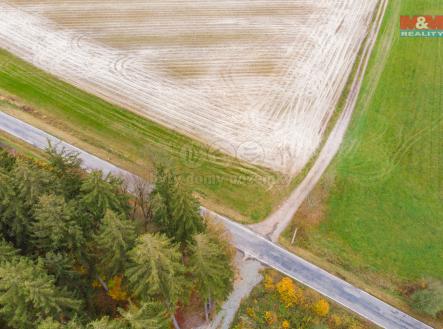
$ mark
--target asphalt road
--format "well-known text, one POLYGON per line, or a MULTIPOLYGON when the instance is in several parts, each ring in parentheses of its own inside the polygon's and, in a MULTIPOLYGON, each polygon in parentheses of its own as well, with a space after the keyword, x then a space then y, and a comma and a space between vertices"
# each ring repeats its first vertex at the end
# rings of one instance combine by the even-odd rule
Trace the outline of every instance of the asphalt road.
MULTIPOLYGON (((247 256, 255 259, 291 277, 304 285, 308 286, 383 328, 396 329, 412 329, 431 328, 400 311, 357 288, 278 246, 274 243, 244 226, 202 207, 202 212, 223 223, 230 232, 235 246, 247 256)), ((109 173, 126 178, 135 177, 130 173, 115 166, 74 146, 64 142, 36 128, 0 111, 0 129, 40 149, 45 149, 50 142, 59 149, 63 148, 67 150, 77 152, 82 160, 84 168, 88 170, 102 170, 105 174, 109 173)), ((131 180, 129 180, 129 188, 131 188, 131 180)))

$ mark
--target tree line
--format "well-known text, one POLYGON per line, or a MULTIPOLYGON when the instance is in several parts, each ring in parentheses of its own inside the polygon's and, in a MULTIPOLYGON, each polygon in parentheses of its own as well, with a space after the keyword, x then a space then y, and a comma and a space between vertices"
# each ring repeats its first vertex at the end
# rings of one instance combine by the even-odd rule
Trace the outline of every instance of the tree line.
POLYGON ((202 217, 199 212, 199 204, 192 191, 177 174, 166 168, 157 168, 156 187, 152 191, 144 181, 135 182, 134 194, 128 194, 122 179, 96 171, 87 174, 81 168, 81 161, 76 154, 49 147, 44 162, 12 154, 5 149, 0 150, 0 327, 16 329, 82 329, 135 329, 180 327, 175 315, 179 306, 186 305, 192 297, 197 296, 208 320, 217 303, 223 301, 232 288, 233 274, 232 261, 233 253, 224 229, 202 217))

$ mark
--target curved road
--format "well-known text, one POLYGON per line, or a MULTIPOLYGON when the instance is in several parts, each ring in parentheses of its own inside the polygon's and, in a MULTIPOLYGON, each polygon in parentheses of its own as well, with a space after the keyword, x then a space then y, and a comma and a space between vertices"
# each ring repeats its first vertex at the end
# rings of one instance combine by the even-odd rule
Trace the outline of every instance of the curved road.
MULTIPOLYGON (((357 288, 334 276, 314 265, 287 251, 244 226, 202 207, 202 212, 223 223, 230 232, 235 246, 246 255, 259 261, 279 271, 308 286, 383 328, 396 329, 429 329, 430 327, 357 288)), ((45 132, 4 113, 0 111, 0 129, 40 149, 46 149, 49 140, 55 147, 77 152, 83 161, 84 168, 88 170, 102 170, 105 174, 109 173, 126 178, 134 176, 128 172, 117 167, 72 145, 68 144, 45 132)))

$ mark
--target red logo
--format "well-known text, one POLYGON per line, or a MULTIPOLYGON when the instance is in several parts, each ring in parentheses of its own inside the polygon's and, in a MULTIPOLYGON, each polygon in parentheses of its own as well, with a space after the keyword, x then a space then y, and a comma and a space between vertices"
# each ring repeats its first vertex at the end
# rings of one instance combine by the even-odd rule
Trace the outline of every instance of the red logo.
POLYGON ((433 16, 427 15, 429 16, 400 16, 400 26, 401 30, 438 30, 443 31, 443 16, 433 16))

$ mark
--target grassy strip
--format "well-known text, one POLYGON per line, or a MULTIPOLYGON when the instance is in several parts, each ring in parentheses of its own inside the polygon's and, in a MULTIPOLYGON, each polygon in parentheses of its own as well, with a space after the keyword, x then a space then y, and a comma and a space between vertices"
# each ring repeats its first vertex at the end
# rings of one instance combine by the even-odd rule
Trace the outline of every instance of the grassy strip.
POLYGON ((0 148, 3 148, 12 150, 19 155, 23 155, 24 156, 32 159, 41 160, 45 159, 44 153, 28 144, 23 142, 8 134, 0 131, 0 148))
MULTIPOLYGON (((314 256, 325 259, 370 287, 397 300, 398 305, 405 306, 411 293, 416 289, 421 278, 432 277, 443 280, 443 246, 440 241, 443 234, 443 172, 442 168, 443 158, 443 128, 441 110, 443 103, 442 69, 443 65, 443 41, 439 39, 400 39, 398 28, 399 15, 420 14, 435 15, 443 9, 441 2, 434 0, 420 1, 406 0, 401 2, 391 1, 366 75, 353 120, 342 150, 323 180, 306 205, 310 210, 296 215, 297 226, 301 227, 297 242, 301 252, 305 249, 314 256)), ((285 234, 283 241, 287 243, 291 238, 291 227, 285 234)))
POLYGON ((0 49, 0 101, 1 109, 82 148, 147 178, 151 178, 154 164, 161 163, 174 168, 188 178, 190 183, 199 193, 204 204, 222 213, 246 222, 257 221, 266 217, 280 200, 289 192, 289 187, 276 184, 282 180, 282 176, 267 169, 250 165, 211 149, 200 143, 117 106, 111 104, 61 81, 0 49))

